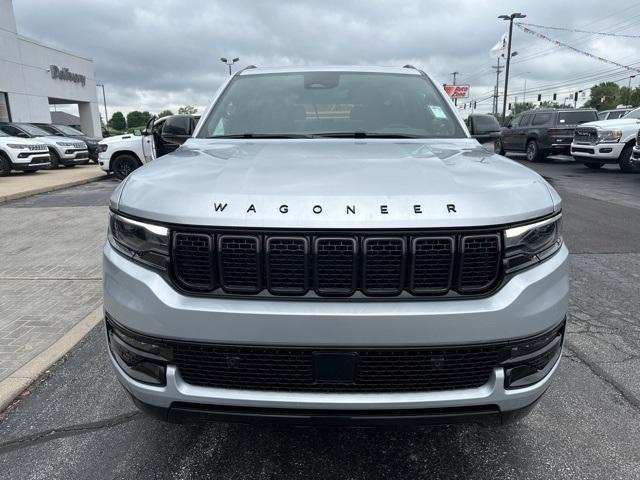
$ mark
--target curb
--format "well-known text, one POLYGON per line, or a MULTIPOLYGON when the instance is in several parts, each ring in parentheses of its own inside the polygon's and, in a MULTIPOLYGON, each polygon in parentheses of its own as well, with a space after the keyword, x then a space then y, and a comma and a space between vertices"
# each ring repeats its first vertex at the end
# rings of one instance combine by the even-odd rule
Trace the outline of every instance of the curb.
POLYGON ((0 413, 12 403, 14 399, 35 381, 55 363, 59 360, 84 338, 103 318, 103 306, 101 305, 75 325, 59 339, 24 365, 0 382, 0 413))
POLYGON ((93 177, 77 180, 67 182, 62 184, 45 187, 42 187, 26 191, 8 195, 0 196, 0 203, 2 203, 38 194, 50 192, 97 181, 103 178, 109 178, 109 175, 104 172, 102 172, 93 177))

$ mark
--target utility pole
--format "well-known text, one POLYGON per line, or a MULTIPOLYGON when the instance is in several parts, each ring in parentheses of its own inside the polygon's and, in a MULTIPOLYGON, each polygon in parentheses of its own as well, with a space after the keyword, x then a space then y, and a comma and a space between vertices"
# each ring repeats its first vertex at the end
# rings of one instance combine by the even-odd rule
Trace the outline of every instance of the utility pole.
POLYGON ((509 15, 501 15, 497 18, 509 21, 509 27, 508 44, 505 74, 504 98, 503 103, 502 120, 504 123, 506 116, 507 99, 508 91, 508 84, 511 53, 512 42, 513 22, 514 19, 519 19, 527 17, 521 13, 517 12, 509 15))
POLYGON ((499 103, 499 76, 503 68, 500 65, 500 56, 498 56, 497 61, 497 66, 492 66, 492 68, 496 70, 496 84, 495 88, 494 93, 493 112, 496 117, 498 113, 499 103))
MULTIPOLYGON (((454 71, 456 72, 452 72, 453 78, 453 85, 456 85, 456 78, 459 73, 460 72, 454 71)), ((457 98, 454 98, 454 105, 458 106, 457 105, 457 98)))

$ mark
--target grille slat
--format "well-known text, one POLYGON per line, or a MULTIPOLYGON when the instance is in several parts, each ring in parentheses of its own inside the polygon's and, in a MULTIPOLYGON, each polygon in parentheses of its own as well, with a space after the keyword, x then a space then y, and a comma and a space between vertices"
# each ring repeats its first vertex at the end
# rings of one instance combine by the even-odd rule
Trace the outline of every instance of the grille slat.
POLYGON ((267 266, 266 284, 270 292, 274 294, 304 294, 308 289, 308 240, 305 238, 285 237, 270 237, 266 242, 267 266))
POLYGON ((218 243, 221 282, 224 290, 235 293, 256 293, 261 289, 260 274, 260 249, 259 238, 255 236, 225 235, 220 235, 218 243))
POLYGON ((498 266, 501 258, 500 237, 496 234, 494 235, 470 236, 463 237, 462 242, 462 252, 460 272, 460 279, 459 290, 464 293, 470 293, 482 291, 491 287, 497 279, 499 270, 498 266))
POLYGON ((174 236, 173 251, 174 267, 178 281, 182 284, 183 287, 199 290, 212 290, 214 287, 214 282, 215 276, 213 266, 214 264, 212 256, 211 246, 212 240, 210 236, 205 234, 191 234, 179 233, 174 236))
POLYGON ((363 283, 362 287, 364 292, 371 295, 396 295, 402 292, 406 251, 405 240, 401 238, 384 237, 374 238, 365 238, 363 245, 363 253, 364 257, 363 268, 363 283))
POLYGON ((196 293, 209 292, 213 294, 257 294, 265 289, 270 295, 316 295, 321 297, 360 296, 393 296, 401 294, 440 296, 451 293, 465 295, 480 294, 491 291, 500 281, 502 255, 501 236, 496 233, 476 234, 381 236, 359 234, 349 237, 336 237, 299 233, 289 235, 209 233, 176 232, 174 236, 172 264, 176 282, 182 289, 196 293))

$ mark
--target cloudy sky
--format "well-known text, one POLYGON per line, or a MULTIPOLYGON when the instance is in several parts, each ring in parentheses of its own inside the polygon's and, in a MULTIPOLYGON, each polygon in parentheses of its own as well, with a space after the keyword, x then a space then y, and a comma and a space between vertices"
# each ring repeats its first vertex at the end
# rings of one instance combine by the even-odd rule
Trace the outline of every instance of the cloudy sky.
MULTIPOLYGON (((162 0, 139 2, 128 0, 85 1, 13 0, 19 33, 94 58, 97 79, 106 85, 109 111, 149 110, 154 113, 166 108, 176 110, 179 105, 190 104, 202 109, 228 73, 219 57, 240 57, 239 65, 344 64, 401 65, 409 63, 424 69, 443 82, 451 82, 451 72, 459 71, 458 82, 471 84, 471 98, 478 100, 478 110, 491 110, 495 73, 488 52, 506 30, 507 22, 497 19, 497 15, 519 11, 527 15, 526 22, 542 25, 632 35, 640 32, 640 1, 629 0, 608 3, 601 0, 545 0, 517 1, 459 0, 455 1, 415 0, 295 0, 283 1, 261 0, 162 0)), ((545 100, 556 92, 560 101, 576 90, 586 90, 599 81, 615 79, 626 86, 630 75, 627 71, 554 46, 514 28, 514 49, 518 54, 512 63, 509 92, 522 98, 526 78, 528 101, 541 92, 545 100)), ((627 65, 640 66, 640 39, 599 36, 530 27, 575 47, 627 65)), ((640 75, 632 81, 640 85, 640 75)))

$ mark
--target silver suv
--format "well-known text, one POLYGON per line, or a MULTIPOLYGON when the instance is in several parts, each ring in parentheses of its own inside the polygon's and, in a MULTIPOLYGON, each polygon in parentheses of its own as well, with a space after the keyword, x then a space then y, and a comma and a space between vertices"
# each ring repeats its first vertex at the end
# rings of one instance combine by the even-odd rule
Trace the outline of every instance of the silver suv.
POLYGON ((189 139, 182 124, 167 120, 162 131, 167 140, 184 143, 175 151, 134 171, 113 193, 108 238, 104 251, 104 302, 110 358, 120 381, 140 408, 164 420, 179 421, 195 416, 227 421, 280 421, 330 424, 441 423, 465 420, 498 425, 525 414, 547 389, 560 361, 568 302, 567 250, 561 237, 561 201, 555 190, 533 171, 481 147, 470 135, 443 90, 427 74, 414 68, 330 67, 323 68, 245 69, 222 86, 189 139))

